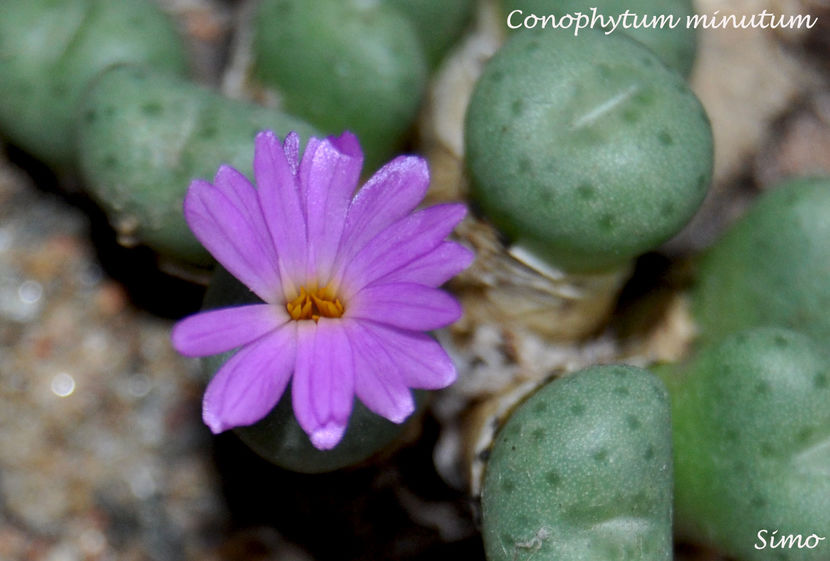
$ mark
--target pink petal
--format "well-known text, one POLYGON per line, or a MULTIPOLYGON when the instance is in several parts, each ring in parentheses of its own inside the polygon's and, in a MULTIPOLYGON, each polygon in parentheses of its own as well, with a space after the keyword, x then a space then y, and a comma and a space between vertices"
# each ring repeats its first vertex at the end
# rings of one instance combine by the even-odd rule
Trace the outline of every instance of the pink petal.
POLYGON ((292 171, 284 149, 279 140, 270 130, 257 134, 255 145, 254 171, 258 188, 258 193, 262 210, 285 273, 282 277, 287 292, 296 292, 299 287, 291 285, 291 281, 302 277, 306 267, 306 223, 298 181, 292 171))
POLYGON ((456 369, 450 358, 438 342, 426 334, 399 329, 370 322, 361 322, 367 336, 373 339, 376 346, 384 348, 395 359, 402 382, 411 388, 424 389, 440 389, 448 386, 456 380, 456 369))
MULTIPOLYGON (((277 254, 264 218, 256 190, 246 177, 229 165, 221 165, 214 178, 214 185, 227 196, 248 221, 256 233, 268 254, 270 263, 277 264, 277 254)), ((278 271, 275 265, 273 270, 278 271)))
POLYGON ((246 217, 247 209, 238 207, 223 191, 204 181, 198 180, 192 182, 184 200, 184 213, 188 224, 194 234, 218 262, 265 301, 272 301, 281 291, 280 277, 273 260, 273 255, 269 250, 273 247, 269 241, 261 238, 255 226, 246 217))
POLYGON ((351 133, 345 133, 340 137, 327 139, 319 143, 311 153, 308 148, 300 165, 300 180, 306 196, 305 202, 309 248, 308 264, 310 268, 307 272, 310 278, 328 279, 338 250, 348 207, 358 183, 363 161, 363 156, 356 139, 351 133))
POLYGON ((283 150, 290 169, 292 174, 296 175, 299 167, 299 155, 300 137, 296 131, 291 131, 285 138, 283 144, 283 150))
POLYGON ((349 300, 345 312, 348 318, 369 320, 405 329, 420 331, 434 330, 448 325, 458 320, 462 314, 462 307, 451 295, 439 289, 411 283, 398 283, 372 285, 364 288, 349 300))
POLYGON ((359 191, 354 198, 348 211, 341 250, 344 261, 349 259, 381 231, 409 214, 421 201, 425 195, 429 184, 429 173, 425 159, 413 156, 399 156, 378 170, 359 191))
POLYGON ((400 373, 401 369, 396 359, 390 354, 390 350, 381 345, 373 335, 367 332, 361 321, 349 321, 346 332, 352 347, 355 367, 355 394, 371 411, 395 423, 401 423, 415 410, 415 404, 411 391, 402 381, 400 373))
POLYGON ((171 337, 174 348, 182 355, 194 357, 205 356, 222 353, 247 344, 278 328, 289 319, 284 309, 267 304, 250 305, 206 311, 184 318, 174 326, 171 337))
POLYGON ((308 320, 298 322, 298 343, 296 367, 292 384, 292 396, 294 413, 300 425, 309 436, 314 446, 322 450, 330 449, 336 446, 344 434, 353 405, 354 395, 354 368, 351 348, 341 321, 321 317, 318 323, 308 320))
POLYGON ((344 268, 341 279, 343 296, 348 299, 365 286, 402 267, 433 250, 440 245, 466 213, 466 208, 459 204, 445 204, 434 206, 417 212, 406 217, 393 224, 372 239, 344 268))
POLYGON ((287 385, 294 367, 296 352, 296 324, 291 322, 276 331, 243 348, 227 361, 210 382, 205 393, 203 403, 203 420, 215 434, 230 428, 253 424, 267 415, 280 399, 287 385))
POLYGON ((455 242, 448 241, 442 243, 437 247, 378 280, 377 283, 415 283, 435 287, 440 286, 467 268, 473 262, 475 255, 471 250, 455 242))

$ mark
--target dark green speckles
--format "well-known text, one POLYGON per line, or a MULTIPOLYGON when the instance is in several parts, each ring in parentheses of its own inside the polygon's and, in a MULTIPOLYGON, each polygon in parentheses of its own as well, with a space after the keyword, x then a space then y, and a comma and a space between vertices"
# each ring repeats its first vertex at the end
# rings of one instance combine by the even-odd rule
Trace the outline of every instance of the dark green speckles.
POLYGON ((761 395, 769 393, 771 391, 771 387, 769 383, 765 381, 763 381, 756 384, 754 388, 754 393, 761 395))
MULTIPOLYGON (((705 539, 731 558, 753 561, 768 561, 770 556, 738 536, 753 536, 773 518, 783 534, 809 534, 817 528, 830 528, 827 490, 816 486, 817 478, 826 478, 826 451, 820 435, 830 433, 830 411, 827 407, 827 395, 816 390, 813 383, 817 372, 826 372, 829 360, 823 347, 806 335, 782 328, 761 327, 726 335, 716 342, 703 345, 690 363, 682 366, 682 384, 671 384, 675 463, 675 516, 679 527, 693 529, 689 539, 705 539)), ((800 554, 794 558, 800 561, 821 561, 824 555, 800 554)))
POLYGON ((647 462, 654 460, 656 454, 655 452, 655 448, 653 445, 649 444, 646 448, 643 454, 643 459, 647 462))
POLYGON ((697 280, 692 293, 694 314, 703 338, 713 341, 746 328, 765 325, 791 326, 821 341, 830 341, 830 315, 823 303, 830 302, 830 224, 826 219, 830 212, 830 178, 800 178, 772 186, 756 199, 753 205, 707 252, 700 264, 697 280))
POLYGON ((55 96, 61 97, 66 96, 69 91, 70 87, 67 83, 59 82, 52 85, 52 91, 55 96))
POLYGON ((215 137, 219 134, 219 129, 215 123, 207 122, 200 126, 199 133, 200 136, 205 139, 211 139, 215 137))
POLYGON ((641 113, 635 109, 631 108, 625 108, 621 114, 623 121, 629 124, 633 124, 637 122, 641 117, 641 113))
POLYGON ((774 337, 773 342, 775 345, 782 349, 784 349, 789 346, 790 342, 786 336, 782 335, 777 335, 779 336, 774 337))
POLYGON ((608 464, 610 456, 610 452, 605 448, 601 448, 591 454, 591 458, 595 463, 604 464, 608 464))
POLYGON ((630 429, 635 431, 641 429, 642 423, 638 417, 633 414, 627 414, 625 420, 626 426, 630 429))
POLYGON ((619 396, 628 396, 630 395, 630 391, 627 386, 619 385, 614 388, 614 393, 619 396))
POLYGON ((631 538, 646 545, 636 561, 671 561, 671 448, 669 438, 668 403, 665 394, 654 398, 648 388, 661 382, 645 371, 627 366, 599 366, 553 380, 540 388, 512 413, 496 440, 485 471, 482 493, 482 527, 488 561, 514 561, 533 558, 535 552, 545 559, 569 559, 573 551, 596 539, 598 526, 627 523, 636 512, 637 524, 632 536, 603 534, 605 554, 591 557, 592 561, 620 561, 619 552, 625 550, 631 538), (630 389, 631 398, 622 401, 613 390, 623 383, 630 389), (545 542, 539 549, 529 545, 534 538, 545 542), (644 462, 640 451, 647 449, 650 461, 644 462), (556 539, 539 538, 540 527, 544 536, 556 536, 556 539), (538 408, 539 403, 551 404, 549 408, 538 408))
POLYGON ((160 116, 164 112, 164 107, 162 103, 158 101, 149 101, 142 104, 140 109, 143 114, 147 117, 151 118, 160 116))
POLYGON ((76 122, 85 122, 86 116, 76 113, 78 102, 98 74, 112 65, 125 63, 146 64, 162 72, 185 73, 186 67, 183 46, 172 23, 156 3, 143 0, 63 0, 57 9, 49 0, 28 0, 24 2, 3 2, 0 20, 0 75, 0 134, 51 166, 58 168, 72 168, 76 163, 76 122))
POLYGON ((545 481, 551 486, 559 486, 562 482, 562 475, 558 471, 554 470, 550 470, 544 473, 544 477, 545 481))
POLYGON ((670 133, 666 131, 660 131, 657 136, 657 139, 660 144, 667 147, 674 144, 674 140, 670 133))
POLYGON ((614 214, 610 213, 605 213, 600 216, 598 221, 598 225, 602 231, 611 231, 615 229, 617 222, 617 218, 614 214))
POLYGON ((804 444, 810 440, 814 433, 814 429, 811 427, 804 427, 797 432, 796 437, 796 442, 801 445, 804 444))
POLYGON ((648 88, 642 88, 637 91, 632 97, 632 101, 636 104, 643 107, 647 107, 653 105, 655 102, 655 93, 652 89, 648 88))
POLYGON ((506 532, 502 532, 499 536, 500 543, 502 548, 506 551, 508 551, 512 549, 515 543, 515 540, 511 534, 506 532))
POLYGON ((818 390, 824 390, 828 388, 828 379, 830 378, 826 372, 820 372, 814 376, 813 381, 813 387, 818 390))
POLYGON ((597 196, 597 191, 595 187, 590 183, 580 183, 577 188, 577 192, 580 198, 586 201, 589 201, 593 199, 597 196))
POLYGON ((712 152, 710 127, 697 119, 700 104, 688 88, 677 90, 680 79, 637 43, 615 35, 589 34, 575 38, 560 33, 514 34, 487 64, 469 103, 464 134, 471 181, 470 195, 476 207, 510 240, 542 260, 565 272, 595 272, 623 266, 628 260, 655 247, 676 233, 692 216, 706 192, 697 189, 693 178, 710 176, 712 152), (672 185, 674 210, 667 214, 659 203, 666 195, 666 185, 672 185), (593 192, 583 186, 590 176, 593 192), (517 186, 521 186, 524 196, 517 196, 517 186))
POLYGON ((252 75, 264 85, 279 92, 283 111, 307 120, 327 134, 339 134, 344 130, 351 130, 359 137, 368 169, 375 169, 399 148, 419 109, 428 71, 426 54, 414 22, 389 2, 345 2, 341 0, 264 0, 257 3, 252 19, 252 75), (283 13, 282 8, 290 4, 293 8, 283 13))
POLYGON ((517 99, 512 102, 511 106, 511 110, 515 116, 521 115, 524 110, 525 105, 523 99, 517 99))
POLYGON ((79 166, 87 187, 108 214, 112 224, 123 223, 126 217, 137 226, 134 233, 140 242, 174 259, 205 265, 210 262, 206 251, 191 233, 180 210, 185 190, 193 178, 212 179, 220 163, 228 163, 244 173, 249 173, 255 133, 270 128, 282 136, 296 127, 305 142, 312 130, 307 124, 278 112, 222 98, 190 82, 126 65, 116 65, 100 75, 81 103, 78 122, 79 166))

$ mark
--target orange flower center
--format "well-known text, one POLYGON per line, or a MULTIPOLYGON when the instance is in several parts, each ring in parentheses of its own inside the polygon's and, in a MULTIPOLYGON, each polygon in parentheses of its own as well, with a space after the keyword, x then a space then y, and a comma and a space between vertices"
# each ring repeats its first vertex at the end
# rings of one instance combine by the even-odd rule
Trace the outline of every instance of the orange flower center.
POLYGON ((306 320, 310 319, 317 322, 320 317, 335 318, 343 317, 344 307, 328 284, 324 287, 319 289, 316 286, 307 291, 305 287, 300 287, 300 292, 298 296, 292 300, 286 303, 286 309, 293 320, 306 320))

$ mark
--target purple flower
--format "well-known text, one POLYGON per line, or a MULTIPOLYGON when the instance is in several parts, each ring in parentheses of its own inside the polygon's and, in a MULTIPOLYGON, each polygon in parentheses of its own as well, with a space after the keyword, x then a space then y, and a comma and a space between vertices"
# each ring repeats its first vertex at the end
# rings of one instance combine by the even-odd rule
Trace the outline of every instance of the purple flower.
POLYGON ((356 395, 370 410, 394 422, 401 423, 415 410, 410 388, 439 389, 451 384, 457 375, 453 363, 438 343, 424 332, 450 325, 461 316, 460 304, 438 287, 472 263, 472 252, 446 238, 467 212, 462 204, 444 204, 414 211, 426 193, 430 176, 424 159, 401 155, 384 166, 356 193, 363 157, 357 138, 348 132, 336 138, 310 139, 300 160, 298 134, 291 132, 282 144, 270 130, 256 136, 254 166, 256 189, 242 174, 227 165, 219 168, 213 184, 195 179, 184 200, 184 215, 192 231, 218 262, 259 297, 264 303, 206 311, 183 319, 173 328, 172 341, 178 352, 188 356, 207 356, 239 348, 208 384, 203 403, 203 419, 214 433, 257 422, 271 411, 292 379, 292 400, 295 417, 318 449, 331 449, 342 439, 356 395))

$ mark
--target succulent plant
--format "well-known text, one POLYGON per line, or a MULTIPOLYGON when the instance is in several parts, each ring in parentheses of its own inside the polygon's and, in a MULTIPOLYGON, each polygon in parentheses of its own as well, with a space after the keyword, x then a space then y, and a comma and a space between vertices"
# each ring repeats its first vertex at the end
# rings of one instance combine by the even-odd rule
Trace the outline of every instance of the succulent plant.
POLYGON ((679 75, 665 67, 651 51, 627 37, 588 30, 576 37, 567 34, 522 32, 514 34, 486 66, 469 103, 465 135, 467 160, 471 177, 471 198, 513 246, 557 269, 569 272, 593 272, 616 268, 674 235, 694 214, 707 191, 712 169, 712 140, 708 117, 697 99, 679 75))
POLYGON ((314 130, 303 121, 280 112, 228 99, 192 83, 136 66, 123 65, 110 68, 95 80, 80 107, 78 132, 80 165, 87 187, 104 208, 119 234, 130 241, 143 243, 166 255, 197 264, 209 262, 208 254, 190 232, 182 214, 182 200, 191 180, 198 177, 212 177, 219 162, 224 162, 250 173, 254 138, 257 132, 267 128, 286 133, 294 129, 307 139, 314 130))
POLYGON ((830 178, 794 178, 770 188, 736 224, 711 247, 701 259, 693 293, 693 312, 704 341, 718 341, 729 333, 754 326, 775 325, 790 327, 811 335, 821 342, 830 340, 830 242, 830 178))
POLYGON ((671 393, 675 467, 675 517, 678 533, 687 539, 712 546, 741 561, 818 561, 830 558, 830 542, 817 539, 830 537, 830 445, 830 363, 824 350, 807 336, 782 328, 756 328, 732 334, 720 342, 706 347, 689 363, 659 370, 671 393), (781 539, 794 540, 781 548, 781 539))
POLYGON ((436 66, 462 33, 474 14, 477 3, 473 0, 454 0, 450 3, 443 0, 383 0, 389 4, 395 7, 411 20, 420 38, 429 66, 436 66))
POLYGON ((488 561, 548 560, 669 561, 672 557, 672 462, 668 396, 662 383, 653 374, 634 366, 596 366, 547 383, 535 392, 514 411, 496 436, 486 469, 482 491, 482 526, 488 561))
MULTIPOLYGON (((294 471, 305 473, 322 473, 358 464, 400 439, 410 425, 419 418, 417 412, 401 425, 391 422, 370 411, 357 399, 342 441, 332 450, 320 450, 314 446, 296 419, 292 407, 290 387, 271 412, 263 419, 255 424, 234 429, 237 436, 259 455, 278 466, 294 471)), ((204 309, 211 309, 262 302, 249 289, 221 267, 216 267, 204 301, 204 309)), ((200 359, 205 380, 212 378, 222 365, 233 356, 234 351, 200 359)), ((427 400, 427 392, 415 391, 415 396, 418 409, 422 408, 427 400)))
MULTIPOLYGON (((594 29, 600 29, 604 32, 625 34, 645 45, 661 58, 665 64, 686 77, 690 74, 694 63, 696 44, 695 28, 687 25, 687 17, 695 13, 691 0, 631 0, 624 3, 614 0, 503 0, 503 11, 509 15, 514 9, 523 11, 512 18, 514 26, 520 24, 525 16, 535 14, 538 18, 550 15, 562 16, 584 14, 588 19, 579 21, 584 24, 596 18, 594 29), (631 15, 627 18, 619 20, 615 29, 610 17, 617 18, 627 12, 631 15), (639 25, 634 26, 635 19, 639 25), (600 27, 604 21, 606 26, 600 27)), ((541 23, 537 23, 537 28, 543 32, 574 33, 576 22, 570 24, 570 29, 554 31, 541 29, 541 23)))
POLYGON ((409 20, 394 8, 383 3, 354 0, 264 0, 258 7, 254 24, 254 75, 266 86, 276 90, 286 111, 304 118, 325 133, 338 134, 344 130, 351 130, 359 136, 367 158, 367 166, 374 170, 399 146, 416 115, 426 81, 426 64, 420 40, 409 20))
POLYGON ((74 121, 77 104, 90 79, 103 69, 115 63, 125 62, 142 63, 173 74, 184 74, 186 67, 184 48, 173 25, 154 3, 143 0, 4 0, 0 22, 0 133, 29 152, 52 166, 65 168, 73 166, 75 154, 74 121))

